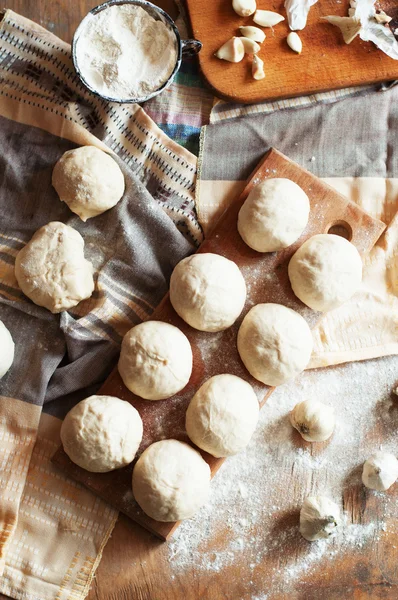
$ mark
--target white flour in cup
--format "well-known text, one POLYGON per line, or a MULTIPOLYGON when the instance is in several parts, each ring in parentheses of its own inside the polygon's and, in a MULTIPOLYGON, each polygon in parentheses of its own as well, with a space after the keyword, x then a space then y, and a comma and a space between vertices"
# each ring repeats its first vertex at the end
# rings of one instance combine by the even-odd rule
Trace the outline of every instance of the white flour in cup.
POLYGON ((126 99, 143 97, 159 89, 169 79, 177 60, 177 42, 175 34, 171 28, 160 20, 156 20, 140 6, 130 4, 112 5, 95 15, 90 14, 76 44, 76 56, 81 73, 88 85, 103 95, 114 98, 126 99))

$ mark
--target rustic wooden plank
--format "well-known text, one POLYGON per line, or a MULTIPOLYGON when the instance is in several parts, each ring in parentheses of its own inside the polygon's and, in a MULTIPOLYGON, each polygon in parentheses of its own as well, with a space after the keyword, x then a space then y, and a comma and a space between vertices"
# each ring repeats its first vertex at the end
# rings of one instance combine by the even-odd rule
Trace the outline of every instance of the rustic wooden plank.
MULTIPOLYGON (((14 11, 32 20, 41 25, 65 41, 70 43, 77 26, 90 9, 102 3, 101 0, 44 0, 38 2, 37 0, 10 0, 6 2, 5 7, 14 11)), ((179 13, 174 0, 152 0, 153 4, 157 5, 164 9, 174 20, 179 13)))
MULTIPOLYGON (((214 57, 214 53, 228 38, 238 34, 238 26, 254 24, 251 17, 241 18, 233 11, 230 0, 187 0, 188 7, 194 36, 203 42, 203 48, 199 56, 199 60, 203 75, 217 96, 236 102, 251 103, 259 101, 290 97, 398 78, 398 62, 388 57, 373 45, 357 38, 349 45, 345 44, 338 28, 320 20, 322 16, 339 14, 346 17, 349 1, 323 0, 312 6, 306 28, 299 33, 303 43, 302 55, 295 54, 285 43, 289 30, 287 20, 270 29, 265 29, 267 37, 262 46, 258 56, 264 60, 266 77, 258 82, 252 79, 250 59, 246 56, 239 64, 232 64, 214 57)), ((274 10, 285 16, 284 0, 273 0, 257 5, 262 9, 274 10)), ((378 4, 390 10, 393 0, 380 0, 378 4)))
MULTIPOLYGON (((231 205, 201 246, 198 252, 213 252, 233 260, 240 268, 245 278, 248 291, 246 304, 241 316, 231 328, 216 334, 199 332, 181 320, 175 312, 167 295, 153 314, 152 319, 169 322, 181 329, 190 341, 194 356, 192 376, 186 388, 172 398, 158 402, 148 402, 131 393, 124 385, 116 368, 98 393, 112 395, 131 402, 140 413, 144 426, 144 435, 138 454, 155 441, 166 438, 175 438, 189 442, 185 429, 185 414, 188 403, 201 384, 213 375, 228 372, 244 378, 255 388, 263 404, 274 390, 254 380, 242 365, 236 346, 237 332, 243 317, 251 306, 264 302, 274 302, 286 305, 300 313, 313 328, 323 315, 313 311, 298 300, 292 292, 288 277, 287 269, 291 256, 304 241, 316 233, 326 233, 336 222, 345 226, 352 242, 363 255, 370 250, 385 228, 384 224, 372 218, 355 204, 349 201, 319 179, 272 148, 265 156, 249 179, 245 189, 231 205), (249 248, 242 240, 237 230, 237 215, 250 190, 262 180, 273 177, 286 177, 296 182, 308 195, 311 205, 309 223, 299 240, 288 248, 279 252, 261 254, 249 248)), ((145 515, 134 501, 131 489, 132 465, 120 470, 104 474, 89 473, 71 462, 61 448, 52 459, 64 472, 86 486, 128 516, 162 539, 169 539, 178 524, 157 522, 145 515)), ((202 452, 214 476, 224 461, 202 452)))

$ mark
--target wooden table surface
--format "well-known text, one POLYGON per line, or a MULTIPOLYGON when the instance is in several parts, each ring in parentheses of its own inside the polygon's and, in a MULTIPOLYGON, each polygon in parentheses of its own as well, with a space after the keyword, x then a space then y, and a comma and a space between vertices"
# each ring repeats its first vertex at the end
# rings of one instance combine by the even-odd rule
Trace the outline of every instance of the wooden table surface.
MULTIPOLYGON (((351 559, 345 555, 334 559, 333 566, 310 576, 297 594, 272 593, 272 574, 259 571, 249 582, 244 552, 238 564, 234 563, 221 570, 202 571, 193 564, 183 571, 174 571, 164 544, 137 525, 121 515, 106 548, 87 600, 282 600, 286 599, 293 600, 392 600, 398 598, 396 558, 388 557, 388 548, 383 543, 378 547, 377 556, 363 556, 363 560, 351 559)), ((7 0, 7 7, 39 23, 66 41, 70 42, 75 28, 86 12, 99 3, 97 0, 7 0)), ((352 488, 344 499, 345 507, 353 513, 363 510, 364 496, 360 485, 352 488)), ((171 0, 158 0, 157 3, 173 16, 177 13, 171 0)), ((217 542, 221 543, 233 534, 225 526, 218 535, 217 542)), ((393 536, 386 536, 390 544, 395 543, 393 536)), ((285 552, 282 548, 276 566, 285 552)), ((291 515, 289 519, 297 519, 297 515, 291 515)))

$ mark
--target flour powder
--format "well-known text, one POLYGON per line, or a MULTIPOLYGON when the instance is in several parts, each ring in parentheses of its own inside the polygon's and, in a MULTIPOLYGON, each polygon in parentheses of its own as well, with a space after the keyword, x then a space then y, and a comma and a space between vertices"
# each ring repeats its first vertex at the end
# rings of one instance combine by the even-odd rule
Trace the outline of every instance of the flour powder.
POLYGON ((79 67, 84 78, 89 85, 101 94, 114 98, 126 99, 143 97, 157 90, 167 81, 175 66, 177 59, 177 41, 172 28, 160 21, 156 20, 140 6, 126 4, 111 6, 95 15, 90 14, 87 19, 87 24, 81 32, 76 47, 76 55, 79 67))

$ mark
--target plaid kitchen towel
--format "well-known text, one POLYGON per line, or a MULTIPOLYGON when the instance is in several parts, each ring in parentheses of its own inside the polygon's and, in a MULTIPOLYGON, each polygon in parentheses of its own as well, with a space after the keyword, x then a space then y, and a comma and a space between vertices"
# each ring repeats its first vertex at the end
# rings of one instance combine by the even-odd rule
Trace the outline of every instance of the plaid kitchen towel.
POLYGON ((61 420, 71 406, 97 389, 116 361, 123 334, 133 325, 148 317, 166 292, 171 271, 177 262, 196 248, 203 237, 194 209, 196 157, 166 136, 139 106, 107 103, 88 92, 74 75, 69 46, 44 29, 8 10, 0 24, 0 318, 10 330, 16 345, 15 361, 11 370, 0 382, 0 453, 1 457, 0 516, 0 592, 26 600, 79 600, 86 595, 102 551, 116 520, 116 511, 53 468, 50 459, 58 445, 61 420), (77 229, 84 237, 86 257, 95 265, 96 284, 93 296, 70 311, 57 316, 31 303, 19 290, 14 273, 14 262, 17 253, 39 227, 53 220, 59 220, 77 229), (87 144, 112 151, 125 176, 126 192, 117 207, 86 223, 81 222, 58 198, 51 184, 52 167, 66 150, 87 144))

